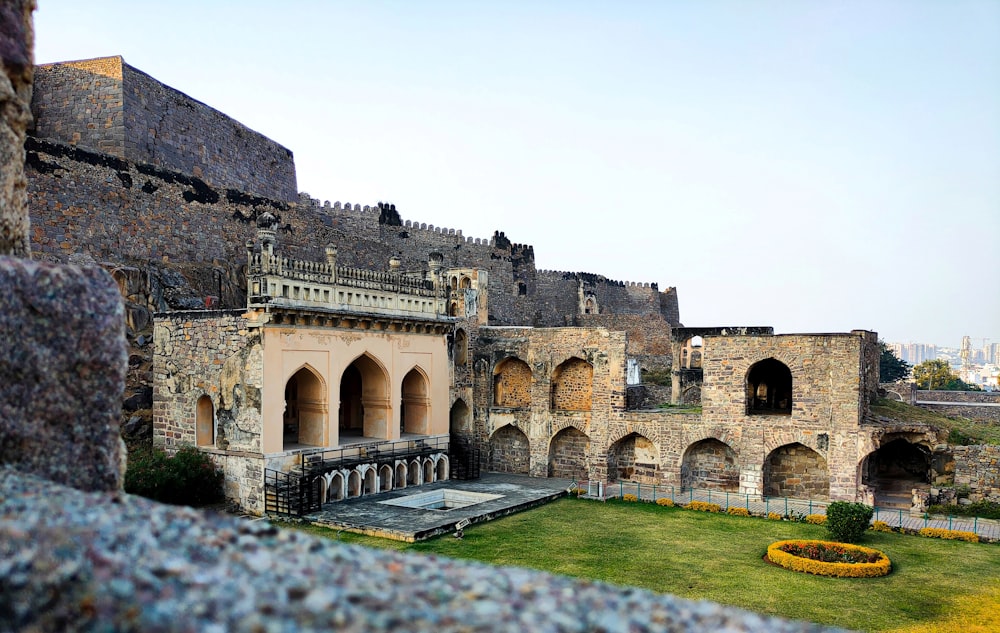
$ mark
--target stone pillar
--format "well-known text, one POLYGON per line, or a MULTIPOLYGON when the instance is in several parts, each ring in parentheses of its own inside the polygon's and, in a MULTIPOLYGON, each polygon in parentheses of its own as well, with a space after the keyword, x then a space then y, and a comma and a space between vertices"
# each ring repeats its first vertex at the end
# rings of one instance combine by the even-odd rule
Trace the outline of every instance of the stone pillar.
POLYGON ((5 0, 0 6, 0 97, 0 255, 30 257, 29 219, 26 194, 27 182, 24 170, 25 151, 24 146, 27 128, 31 121, 30 105, 32 93, 33 65, 33 37, 32 14, 35 7, 35 0, 5 0))

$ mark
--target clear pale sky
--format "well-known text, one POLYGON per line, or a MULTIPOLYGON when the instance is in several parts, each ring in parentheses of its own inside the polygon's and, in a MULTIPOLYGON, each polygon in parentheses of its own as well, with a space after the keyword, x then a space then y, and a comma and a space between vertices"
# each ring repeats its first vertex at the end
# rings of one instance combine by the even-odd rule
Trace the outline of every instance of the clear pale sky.
POLYGON ((832 332, 871 328, 890 341, 958 346, 963 335, 1000 341, 1000 0, 808 1, 465 1, 329 2, 40 0, 35 20, 37 63, 121 54, 129 64, 246 124, 294 151, 300 190, 322 200, 396 204, 404 219, 463 230, 466 236, 489 238, 499 228, 514 242, 534 245, 538 268, 593 272, 617 279, 677 286, 684 325, 774 325, 776 332, 832 332))

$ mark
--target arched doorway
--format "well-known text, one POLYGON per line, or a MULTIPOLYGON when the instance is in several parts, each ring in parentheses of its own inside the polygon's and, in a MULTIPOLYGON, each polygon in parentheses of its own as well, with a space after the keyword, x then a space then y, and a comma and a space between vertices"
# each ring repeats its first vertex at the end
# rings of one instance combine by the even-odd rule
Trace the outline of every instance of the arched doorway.
POLYGON ((824 457, 812 449, 799 443, 792 443, 777 448, 768 455, 763 468, 764 492, 765 496, 790 497, 805 499, 829 499, 829 485, 830 481, 827 463, 824 457))
POLYGON ((589 411, 591 407, 593 378, 593 365, 579 358, 573 357, 560 364, 553 372, 550 389, 551 390, 550 405, 553 410, 589 411))
POLYGON ((793 381, 791 372, 785 364, 773 358, 767 358, 751 366, 747 374, 746 389, 747 415, 756 414, 760 415, 775 414, 790 415, 792 410, 793 381))
POLYGON ((620 479, 642 483, 656 484, 661 483, 659 469, 659 452, 655 444, 643 435, 636 433, 630 433, 616 442, 609 448, 607 465, 608 481, 614 481, 620 479))
POLYGON ((207 395, 202 395, 198 400, 196 406, 196 440, 197 446, 210 446, 214 445, 214 406, 211 398, 207 395))
POLYGON ((381 365, 368 354, 359 357, 346 368, 341 377, 340 390, 339 430, 342 444, 345 438, 369 438, 388 439, 390 435, 389 422, 391 411, 389 404, 389 384, 387 374, 381 365))
POLYGON ((694 443, 687 448, 682 459, 681 474, 682 489, 704 489, 734 492, 739 492, 740 470, 736 453, 729 445, 715 438, 709 438, 694 443))
POLYGON ((430 412, 430 400, 428 394, 428 382, 425 376, 418 368, 413 368, 404 378, 402 384, 402 397, 400 413, 400 433, 427 435, 429 426, 430 412))
POLYGON ((451 409, 449 419, 450 417, 449 432, 453 435, 469 432, 469 418, 470 410, 466 403, 461 398, 456 400, 451 409))
POLYGON ((589 479, 589 475, 587 463, 587 455, 589 447, 589 436, 572 426, 563 429, 554 435, 550 442, 548 460, 548 476, 556 478, 574 479, 581 482, 589 479))
POLYGON ((529 474, 530 461, 529 444, 527 436, 519 429, 512 425, 506 425, 496 431, 490 439, 490 470, 497 472, 502 472, 520 474, 529 474))
POLYGON ((906 439, 898 437, 883 444, 880 448, 866 456, 862 463, 862 483, 874 489, 876 506, 883 507, 905 509, 912 507, 914 489, 928 489, 931 478, 931 454, 928 448, 920 444, 912 443, 906 439))
POLYGON ((322 381, 312 368, 304 366, 289 378, 285 386, 285 407, 283 421, 283 449, 288 450, 303 446, 324 446, 326 442, 326 420, 327 416, 326 389, 322 381))

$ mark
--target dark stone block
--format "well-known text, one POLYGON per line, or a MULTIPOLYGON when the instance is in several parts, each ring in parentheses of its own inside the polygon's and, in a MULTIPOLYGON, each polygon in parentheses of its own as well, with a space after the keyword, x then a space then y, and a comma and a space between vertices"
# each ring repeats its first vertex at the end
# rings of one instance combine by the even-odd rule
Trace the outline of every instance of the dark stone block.
POLYGON ((83 490, 117 490, 121 484, 119 419, 127 360, 123 303, 111 275, 99 268, 58 265, 0 256, 0 437, 0 463, 83 490))

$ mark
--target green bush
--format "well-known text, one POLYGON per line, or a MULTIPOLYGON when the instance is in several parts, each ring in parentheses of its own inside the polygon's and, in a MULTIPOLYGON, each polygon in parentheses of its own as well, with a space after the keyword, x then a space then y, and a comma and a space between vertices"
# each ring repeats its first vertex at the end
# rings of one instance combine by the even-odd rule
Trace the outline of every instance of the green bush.
POLYGON ((124 486, 126 492, 142 496, 168 504, 198 506, 215 503, 223 499, 222 485, 224 477, 207 455, 192 447, 183 447, 170 457, 161 448, 143 449, 129 454, 124 486))
POLYGON ((836 541, 850 543, 856 543, 860 541, 868 528, 873 515, 873 508, 864 504, 837 501, 830 504, 826 511, 827 520, 826 524, 829 532, 836 541))
POLYGON ((991 519, 1000 519, 1000 503, 992 502, 983 500, 966 505, 930 505, 927 511, 931 514, 953 515, 977 517, 991 519))

